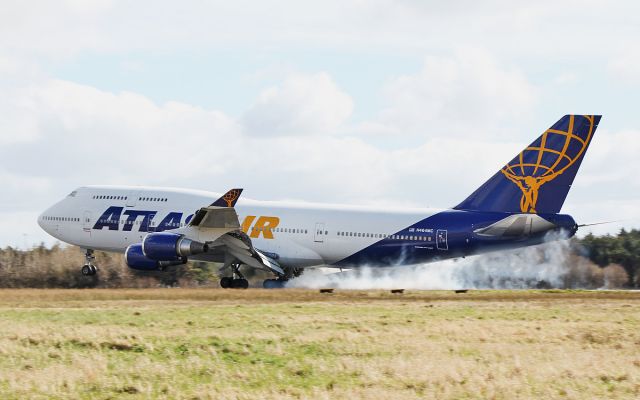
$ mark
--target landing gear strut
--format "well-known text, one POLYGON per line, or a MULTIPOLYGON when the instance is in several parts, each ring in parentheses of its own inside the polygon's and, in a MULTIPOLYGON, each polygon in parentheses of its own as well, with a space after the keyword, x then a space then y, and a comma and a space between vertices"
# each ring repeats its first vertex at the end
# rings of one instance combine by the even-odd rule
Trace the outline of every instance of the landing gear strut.
POLYGON ((231 267, 234 274, 230 277, 225 277, 221 278, 220 282, 220 286, 225 289, 229 288, 242 289, 247 289, 249 285, 247 280, 241 273, 239 269, 240 265, 238 264, 232 264, 231 267))
POLYGON ((85 256, 85 264, 81 269, 82 274, 86 276, 89 276, 96 275, 97 271, 97 267, 93 264, 94 259, 95 261, 95 257, 93 254, 93 250, 91 249, 86 249, 85 256))

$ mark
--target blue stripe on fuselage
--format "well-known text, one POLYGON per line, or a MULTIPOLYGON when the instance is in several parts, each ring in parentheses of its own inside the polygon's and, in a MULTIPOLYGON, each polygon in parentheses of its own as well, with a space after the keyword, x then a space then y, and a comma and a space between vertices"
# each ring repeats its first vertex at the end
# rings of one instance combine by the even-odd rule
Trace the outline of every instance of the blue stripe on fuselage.
MULTIPOLYGON (((483 237, 473 232, 488 226, 514 214, 508 213, 482 212, 455 210, 447 210, 424 219, 396 233, 369 246, 334 264, 341 267, 374 266, 391 266, 422 263, 476 254, 499 249, 515 248, 542 243, 548 231, 540 234, 507 238, 483 237), (430 236, 432 240, 423 240, 425 236, 430 236), (403 239, 392 239, 399 236, 403 239)), ((568 215, 553 214, 540 216, 556 225, 556 230, 566 230, 572 236, 575 232, 575 221, 568 215)))
MULTIPOLYGON (((92 229, 97 230, 102 230, 106 228, 111 231, 119 231, 122 224, 122 231, 132 231, 136 222, 139 221, 138 232, 159 232, 176 229, 182 226, 181 223, 184 213, 180 212, 168 212, 165 217, 161 220, 157 227, 153 227, 152 221, 159 212, 155 210, 148 210, 126 209, 120 206, 110 206, 105 211, 96 221, 92 229)), ((185 218, 184 225, 188 224, 194 215, 192 213, 185 218)))

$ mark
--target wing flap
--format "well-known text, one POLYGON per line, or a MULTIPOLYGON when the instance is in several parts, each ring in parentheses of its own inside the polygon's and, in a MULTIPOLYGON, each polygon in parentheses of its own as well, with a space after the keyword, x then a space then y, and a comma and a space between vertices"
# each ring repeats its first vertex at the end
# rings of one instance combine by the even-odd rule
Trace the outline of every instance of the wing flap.
POLYGON ((228 234, 221 237, 220 240, 225 245, 227 250, 230 254, 241 262, 253 268, 264 270, 280 275, 285 275, 284 271, 277 262, 237 237, 228 234))
POLYGON ((262 262, 267 268, 273 272, 275 272, 279 275, 285 275, 284 271, 276 261, 265 255, 260 251, 256 249, 254 249, 256 253, 260 258, 262 262))
POLYGON ((239 239, 235 237, 228 235, 224 235, 221 239, 224 244, 241 249, 246 250, 250 250, 250 245, 249 247, 246 243, 239 239))

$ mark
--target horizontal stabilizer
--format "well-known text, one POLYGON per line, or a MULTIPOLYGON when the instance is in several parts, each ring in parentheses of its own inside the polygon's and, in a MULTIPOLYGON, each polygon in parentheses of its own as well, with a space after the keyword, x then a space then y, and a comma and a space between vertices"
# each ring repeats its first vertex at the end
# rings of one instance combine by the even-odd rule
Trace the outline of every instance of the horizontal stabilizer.
POLYGON ((474 233, 483 236, 498 238, 517 237, 527 236, 546 232, 550 229, 555 228, 554 224, 535 214, 514 214, 496 222, 487 227, 475 230, 474 233))
POLYGON ((578 228, 585 227, 601 225, 605 224, 609 224, 614 223, 621 222, 624 220, 615 220, 613 221, 609 221, 590 223, 582 224, 578 225, 578 228))

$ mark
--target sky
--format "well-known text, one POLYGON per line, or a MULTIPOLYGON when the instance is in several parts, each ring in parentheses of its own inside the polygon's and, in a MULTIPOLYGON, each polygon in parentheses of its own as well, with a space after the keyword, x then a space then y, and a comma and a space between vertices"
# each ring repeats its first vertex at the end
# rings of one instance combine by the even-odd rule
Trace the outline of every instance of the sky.
POLYGON ((28 247, 39 242, 54 243, 36 224, 38 214, 79 186, 90 184, 156 185, 224 192, 231 187, 244 187, 243 197, 265 200, 289 200, 402 207, 452 207, 459 203, 565 113, 604 115, 563 208, 581 224, 615 220, 620 222, 583 229, 581 233, 607 234, 640 226, 640 113, 636 110, 640 101, 640 2, 568 1, 509 2, 376 0, 272 1, 67 1, 5 2, 0 20, 0 246, 28 247))

